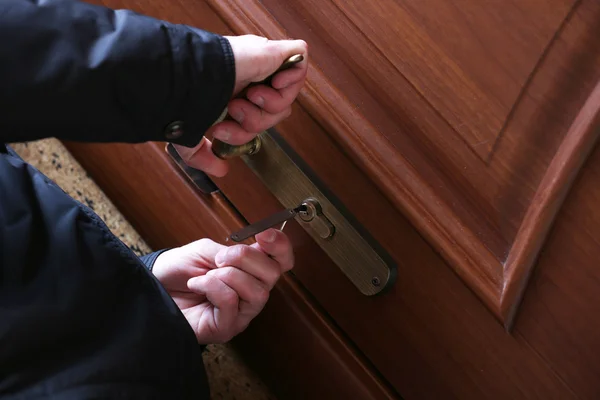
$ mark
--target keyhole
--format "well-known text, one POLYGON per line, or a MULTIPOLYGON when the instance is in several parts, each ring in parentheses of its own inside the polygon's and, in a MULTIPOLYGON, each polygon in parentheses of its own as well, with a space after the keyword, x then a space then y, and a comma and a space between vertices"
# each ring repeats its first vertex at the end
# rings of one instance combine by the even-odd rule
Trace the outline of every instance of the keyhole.
POLYGON ((311 203, 313 202, 305 202, 300 206, 304 208, 298 214, 300 218, 301 219, 306 222, 312 221, 315 217, 316 217, 317 213, 316 207, 311 203))

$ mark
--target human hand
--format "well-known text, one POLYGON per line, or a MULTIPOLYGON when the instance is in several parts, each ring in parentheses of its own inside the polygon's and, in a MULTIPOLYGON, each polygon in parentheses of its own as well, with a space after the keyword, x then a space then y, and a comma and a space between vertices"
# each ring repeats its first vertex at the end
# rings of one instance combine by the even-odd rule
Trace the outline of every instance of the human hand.
POLYGON ((178 145, 174 146, 185 163, 191 167, 201 170, 210 175, 222 177, 228 172, 228 163, 212 154, 212 143, 206 136, 211 136, 231 145, 239 145, 249 142, 259 133, 276 125, 291 114, 291 105, 296 98, 304 83, 308 67, 307 43, 301 40, 271 40, 254 35, 226 36, 231 45, 235 59, 236 79, 233 98, 228 104, 228 113, 234 119, 222 121, 214 125, 205 133, 205 137, 194 149, 178 145), (245 98, 235 98, 235 96, 252 83, 261 82, 276 71, 286 59, 295 54, 303 54, 304 60, 291 68, 276 74, 271 82, 271 86, 257 85, 248 90, 245 98))
POLYGON ((282 274, 293 268, 294 258, 291 245, 287 237, 283 232, 274 229, 270 229, 255 236, 257 242, 251 245, 224 246, 209 239, 202 239, 162 253, 154 263, 153 272, 177 304, 195 333, 199 343, 204 344, 220 343, 226 342, 244 330, 263 308, 268 300, 270 292, 282 274))

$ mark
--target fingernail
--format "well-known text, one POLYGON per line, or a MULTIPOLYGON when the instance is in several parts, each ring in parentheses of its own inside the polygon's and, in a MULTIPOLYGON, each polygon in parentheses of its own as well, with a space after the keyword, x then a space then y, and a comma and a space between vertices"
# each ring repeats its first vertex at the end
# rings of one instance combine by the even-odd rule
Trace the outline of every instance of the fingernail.
POLYGON ((264 98, 260 96, 257 96, 251 101, 255 104, 260 107, 262 107, 264 104, 264 98))
POLYGON ((222 130, 217 130, 219 131, 215 132, 214 137, 220 140, 224 141, 228 141, 231 137, 231 133, 228 129, 224 129, 222 130))
POLYGON ((232 112, 232 117, 239 123, 241 124, 243 122, 244 118, 244 113, 240 110, 241 111, 237 111, 233 113, 232 112))
POLYGON ((271 229, 265 235, 263 239, 265 242, 270 243, 274 242, 276 237, 276 231, 271 229))

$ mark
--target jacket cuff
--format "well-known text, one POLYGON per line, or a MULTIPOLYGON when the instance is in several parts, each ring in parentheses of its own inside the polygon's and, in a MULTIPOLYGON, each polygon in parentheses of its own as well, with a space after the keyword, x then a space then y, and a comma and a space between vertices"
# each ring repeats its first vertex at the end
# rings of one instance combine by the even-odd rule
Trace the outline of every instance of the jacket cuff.
POLYGON ((174 118, 165 127, 164 136, 161 140, 188 147, 193 147, 199 144, 205 133, 219 118, 223 113, 232 97, 236 79, 235 62, 232 48, 228 40, 222 36, 187 26, 177 25, 174 29, 180 30, 180 42, 185 44, 179 53, 179 60, 184 78, 180 83, 183 87, 179 88, 183 94, 174 113, 174 118))
POLYGON ((152 272, 153 267, 156 260, 161 254, 171 249, 172 248, 167 248, 165 249, 159 250, 139 257, 140 259, 149 271, 152 272))

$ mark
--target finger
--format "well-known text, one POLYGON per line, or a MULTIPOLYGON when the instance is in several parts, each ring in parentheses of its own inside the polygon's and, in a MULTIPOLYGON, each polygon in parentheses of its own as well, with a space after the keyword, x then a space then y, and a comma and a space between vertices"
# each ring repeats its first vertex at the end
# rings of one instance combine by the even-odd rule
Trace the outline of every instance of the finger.
POLYGON ((302 82, 291 85, 284 89, 277 90, 264 86, 257 86, 248 91, 248 98, 253 104, 267 112, 267 113, 274 114, 280 113, 288 109, 297 97, 303 85, 302 82))
POLYGON ((292 68, 285 70, 274 75, 271 81, 271 85, 274 89, 279 90, 286 88, 298 83, 303 83, 306 77, 308 68, 308 64, 306 59, 292 68))
POLYGON ((258 249, 267 254, 280 265, 281 273, 286 272, 292 269, 294 265, 294 255, 292 246, 290 240, 284 232, 274 229, 269 229, 260 233, 255 236, 257 242, 249 246, 258 249))
POLYGON ((235 290, 234 290, 221 280, 213 276, 204 275, 187 280, 188 289, 198 294, 204 295, 209 302, 214 306, 214 322, 208 320, 207 323, 213 323, 213 331, 218 332, 227 336, 231 335, 238 317, 239 307, 239 298, 235 290))
POLYGON ((284 71, 276 75, 274 79, 277 78, 276 82, 278 82, 279 86, 258 85, 252 87, 247 91, 246 96, 252 103, 270 113, 278 113, 284 111, 295 100, 304 84, 306 73, 306 69, 293 68, 292 69, 284 71))
MULTIPOLYGON (((254 82, 261 81, 265 79, 275 72, 289 57, 299 54, 303 56, 303 61, 293 65, 291 69, 306 69, 308 65, 308 44, 303 40, 292 40, 286 39, 284 40, 268 40, 265 44, 261 44, 259 52, 255 60, 260 72, 253 77, 254 82)), ((255 50, 258 47, 253 46, 255 50)))
POLYGON ((231 120, 225 120, 214 125, 206 134, 213 134, 214 138, 233 145, 241 145, 250 142, 258 134, 248 132, 243 129, 238 122, 231 120))
POLYGON ((293 99, 284 98, 281 92, 265 85, 259 85, 249 89, 246 96, 253 104, 269 113, 273 114, 278 113, 283 111, 292 103, 293 99))
POLYGON ((287 107, 281 112, 273 114, 267 112, 249 101, 245 99, 235 99, 230 102, 229 108, 230 114, 241 126, 245 131, 253 133, 258 133, 270 128, 277 124, 287 117, 291 114, 291 107, 287 107))
POLYGON ((154 275, 159 279, 164 286, 172 288, 178 288, 189 279, 196 276, 203 275, 211 269, 216 268, 214 258, 218 252, 226 246, 217 243, 208 238, 204 238, 179 247, 177 247, 162 253, 158 258, 154 264, 153 271, 154 275))
POLYGON ((180 256, 184 263, 194 265, 200 265, 207 266, 211 268, 216 268, 215 258, 219 251, 226 248, 227 246, 218 243, 208 238, 204 238, 190 243, 180 248, 180 252, 185 256, 180 256))
POLYGON ((183 246, 171 249, 160 254, 153 266, 153 273, 160 281, 164 286, 171 290, 178 290, 185 289, 185 282, 191 278, 196 276, 203 275, 210 270, 216 268, 214 257, 223 246, 216 243, 209 239, 202 239, 183 246), (183 289, 180 285, 184 285, 183 289))
POLYGON ((226 175, 229 167, 226 161, 219 158, 212 153, 212 144, 209 139, 203 138, 201 142, 196 146, 192 148, 174 144, 175 148, 185 163, 190 167, 204 171, 207 174, 218 177, 222 177, 226 175))
POLYGON ((293 103, 297 96, 302 84, 295 84, 288 88, 279 90, 276 90, 267 86, 262 85, 251 88, 247 94, 247 98, 256 106, 271 114, 276 114, 284 111, 293 103))
POLYGON ((236 291, 240 299, 240 311, 245 314, 256 315, 261 311, 268 300, 269 296, 269 291, 266 286, 257 279, 246 272, 234 267, 224 267, 209 271, 207 275, 217 277, 231 288, 236 291))
POLYGON ((251 275, 260 281, 270 290, 275 285, 281 274, 281 269, 279 264, 274 260, 268 257, 268 255, 258 249, 245 245, 235 245, 219 252, 215 259, 216 264, 218 268, 233 266, 251 275))

